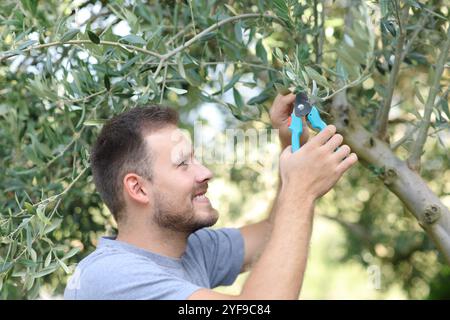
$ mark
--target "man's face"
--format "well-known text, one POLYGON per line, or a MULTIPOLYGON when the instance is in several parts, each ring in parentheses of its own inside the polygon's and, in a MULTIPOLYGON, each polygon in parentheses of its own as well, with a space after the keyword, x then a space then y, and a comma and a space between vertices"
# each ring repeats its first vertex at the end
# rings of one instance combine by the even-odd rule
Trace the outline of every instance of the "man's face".
POLYGON ((218 212, 212 206, 208 198, 204 195, 208 187, 208 182, 212 177, 212 172, 197 161, 194 156, 191 141, 175 126, 169 126, 147 136, 145 140, 150 147, 153 158, 153 176, 151 189, 153 194, 154 210, 153 221, 162 227, 176 231, 191 232, 215 224, 218 218, 218 212))

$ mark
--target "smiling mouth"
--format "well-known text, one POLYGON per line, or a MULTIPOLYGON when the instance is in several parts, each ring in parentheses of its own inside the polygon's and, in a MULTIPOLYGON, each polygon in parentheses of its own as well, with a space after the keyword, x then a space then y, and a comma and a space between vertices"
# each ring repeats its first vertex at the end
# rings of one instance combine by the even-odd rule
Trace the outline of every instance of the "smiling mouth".
POLYGON ((194 202, 201 202, 208 203, 210 202, 208 198, 207 198, 205 194, 206 194, 207 190, 203 190, 205 191, 198 192, 197 195, 194 196, 193 199, 194 202))

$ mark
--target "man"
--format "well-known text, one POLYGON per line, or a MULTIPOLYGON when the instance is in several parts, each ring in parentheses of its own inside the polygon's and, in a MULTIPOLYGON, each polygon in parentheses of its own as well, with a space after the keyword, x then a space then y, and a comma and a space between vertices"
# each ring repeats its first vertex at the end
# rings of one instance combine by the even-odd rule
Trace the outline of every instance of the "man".
POLYGON ((305 270, 311 233, 315 200, 329 191, 347 169, 357 162, 357 158, 343 142, 343 136, 335 134, 336 128, 330 125, 308 141, 309 136, 307 128, 301 138, 302 148, 295 153, 291 153, 288 117, 292 111, 295 94, 277 95, 270 112, 273 127, 278 129, 283 148, 279 162, 281 182, 270 218, 238 229, 231 228, 209 229, 218 220, 218 214, 205 195, 213 173, 196 160, 188 140, 177 137, 178 114, 171 109, 158 106, 133 109, 113 118, 104 126, 92 151, 91 165, 96 187, 118 223, 118 235, 114 238, 102 238, 94 252, 80 262, 65 291, 65 299, 298 299, 305 270), (251 268, 251 272, 240 294, 235 296, 215 292, 210 288, 232 284, 239 273, 251 268))

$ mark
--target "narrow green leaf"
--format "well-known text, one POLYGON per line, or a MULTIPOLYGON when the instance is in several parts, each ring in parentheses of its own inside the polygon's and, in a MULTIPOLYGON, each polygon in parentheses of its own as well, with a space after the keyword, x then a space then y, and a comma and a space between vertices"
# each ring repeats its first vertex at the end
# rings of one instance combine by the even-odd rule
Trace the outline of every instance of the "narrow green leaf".
POLYGON ((63 35, 60 39, 61 42, 66 42, 72 39, 79 33, 79 29, 72 29, 63 34, 63 35))
POLYGON ((178 73, 179 71, 180 76, 184 79, 186 78, 186 74, 183 62, 183 56, 181 55, 177 57, 178 73))
POLYGON ((37 260, 37 254, 36 252, 32 247, 30 251, 30 256, 33 262, 36 262, 37 260))
POLYGON ((10 262, 4 262, 0 263, 0 274, 6 272, 11 269, 14 265, 14 263, 10 262))
POLYGON ((70 274, 70 270, 66 264, 64 262, 59 259, 57 259, 58 264, 61 266, 66 273, 66 274, 70 274))
POLYGON ((55 262, 55 264, 45 268, 38 272, 34 274, 35 279, 36 278, 39 278, 45 276, 54 272, 58 269, 58 266, 55 262))
POLYGON ((188 92, 187 90, 179 88, 171 87, 167 87, 167 89, 176 93, 177 94, 182 95, 188 92))
POLYGON ((27 41, 26 41, 20 44, 17 48, 18 50, 22 50, 38 42, 35 40, 29 40, 27 41))
POLYGON ((216 32, 212 31, 214 32, 210 32, 200 37, 199 42, 203 42, 208 40, 211 39, 216 36, 216 32))
POLYGON ((185 70, 186 74, 186 79, 189 83, 190 84, 197 87, 201 85, 203 81, 202 77, 200 76, 198 72, 193 69, 187 69, 189 70, 185 70))
POLYGON ((267 53, 262 43, 262 39, 260 39, 256 44, 256 55, 261 59, 264 64, 268 64, 267 53))
POLYGON ((111 89, 111 85, 109 76, 107 75, 105 75, 104 78, 104 82, 105 88, 109 91, 111 89))
POLYGON ((279 83, 274 83, 275 88, 277 92, 278 93, 282 95, 286 95, 292 92, 290 90, 288 87, 288 86, 283 85, 279 83))
POLYGON ((242 23, 240 22, 236 23, 235 22, 234 29, 235 37, 237 42, 241 43, 243 42, 242 27, 242 23))
POLYGON ((234 14, 232 15, 238 15, 238 14, 232 6, 227 4, 224 4, 225 7, 232 13, 234 14))
POLYGON ((84 125, 87 126, 101 126, 108 120, 102 119, 90 119, 92 120, 88 120, 84 122, 84 125))
POLYGON ((449 120, 450 120, 450 114, 447 98, 441 98, 440 105, 443 111, 446 115, 449 120))
POLYGON ((305 65, 305 70, 309 77, 314 80, 320 85, 326 88, 328 88, 329 87, 328 82, 324 76, 320 75, 317 71, 310 67, 306 66, 305 65))
POLYGON ((60 218, 51 219, 54 221, 50 225, 45 228, 44 233, 45 234, 52 232, 54 230, 61 224, 62 220, 61 218, 60 218))
POLYGON ((240 109, 242 110, 245 107, 243 99, 241 95, 237 89, 233 88, 233 95, 235 102, 236 106, 240 109))
POLYGON ((35 279, 34 274, 27 274, 24 284, 24 286, 27 292, 28 291, 32 288, 32 287, 34 283, 35 279))
POLYGON ((100 38, 93 32, 88 30, 87 33, 89 38, 93 43, 98 44, 100 43, 100 38))
POLYGON ((50 265, 52 257, 52 251, 51 251, 47 254, 44 264, 44 268, 46 268, 50 265))
MULTIPOLYGON (((26 232, 26 248, 29 254, 32 255, 32 239, 31 228, 30 224, 27 224, 25 228, 26 232)), ((32 261, 35 262, 35 260, 32 261)))
POLYGON ((40 220, 44 222, 48 221, 47 220, 46 216, 45 218, 45 213, 46 205, 44 204, 39 204, 36 210, 37 215, 40 220))
POLYGON ((248 100, 247 105, 252 105, 264 103, 266 101, 272 96, 266 92, 263 91, 262 93, 257 96, 253 97, 252 98, 248 100))
POLYGON ((285 0, 273 0, 272 3, 274 7, 276 14, 282 19, 289 23, 290 20, 289 15, 289 9, 285 0))
POLYGON ((347 79, 348 81, 348 74, 345 69, 340 59, 339 61, 339 58, 336 64, 336 73, 338 74, 339 78, 346 81, 347 79))
POLYGON ((227 83, 227 85, 220 90, 212 94, 213 95, 222 94, 226 92, 230 89, 234 87, 234 86, 239 80, 242 75, 241 73, 235 73, 229 83, 227 83))
POLYGON ((136 35, 130 34, 124 37, 120 38, 120 41, 124 41, 129 43, 132 44, 142 45, 146 45, 148 43, 141 37, 136 35))
POLYGON ((77 247, 75 248, 73 248, 66 254, 64 256, 61 260, 66 260, 72 257, 78 253, 79 251, 80 253, 81 248, 77 247))

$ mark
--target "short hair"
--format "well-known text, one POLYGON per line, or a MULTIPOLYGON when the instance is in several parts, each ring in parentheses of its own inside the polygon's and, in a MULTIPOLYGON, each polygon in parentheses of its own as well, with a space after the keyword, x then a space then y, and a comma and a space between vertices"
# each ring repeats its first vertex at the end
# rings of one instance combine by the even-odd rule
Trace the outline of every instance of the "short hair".
POLYGON ((151 151, 144 138, 146 134, 154 132, 170 125, 178 125, 179 116, 177 111, 168 107, 157 105, 150 105, 143 107, 137 107, 115 116, 104 125, 91 151, 90 163, 95 185, 104 202, 113 215, 116 221, 119 221, 125 208, 125 201, 123 195, 123 179, 126 174, 131 173, 135 173, 147 179, 152 179, 152 162, 153 156, 151 151))

